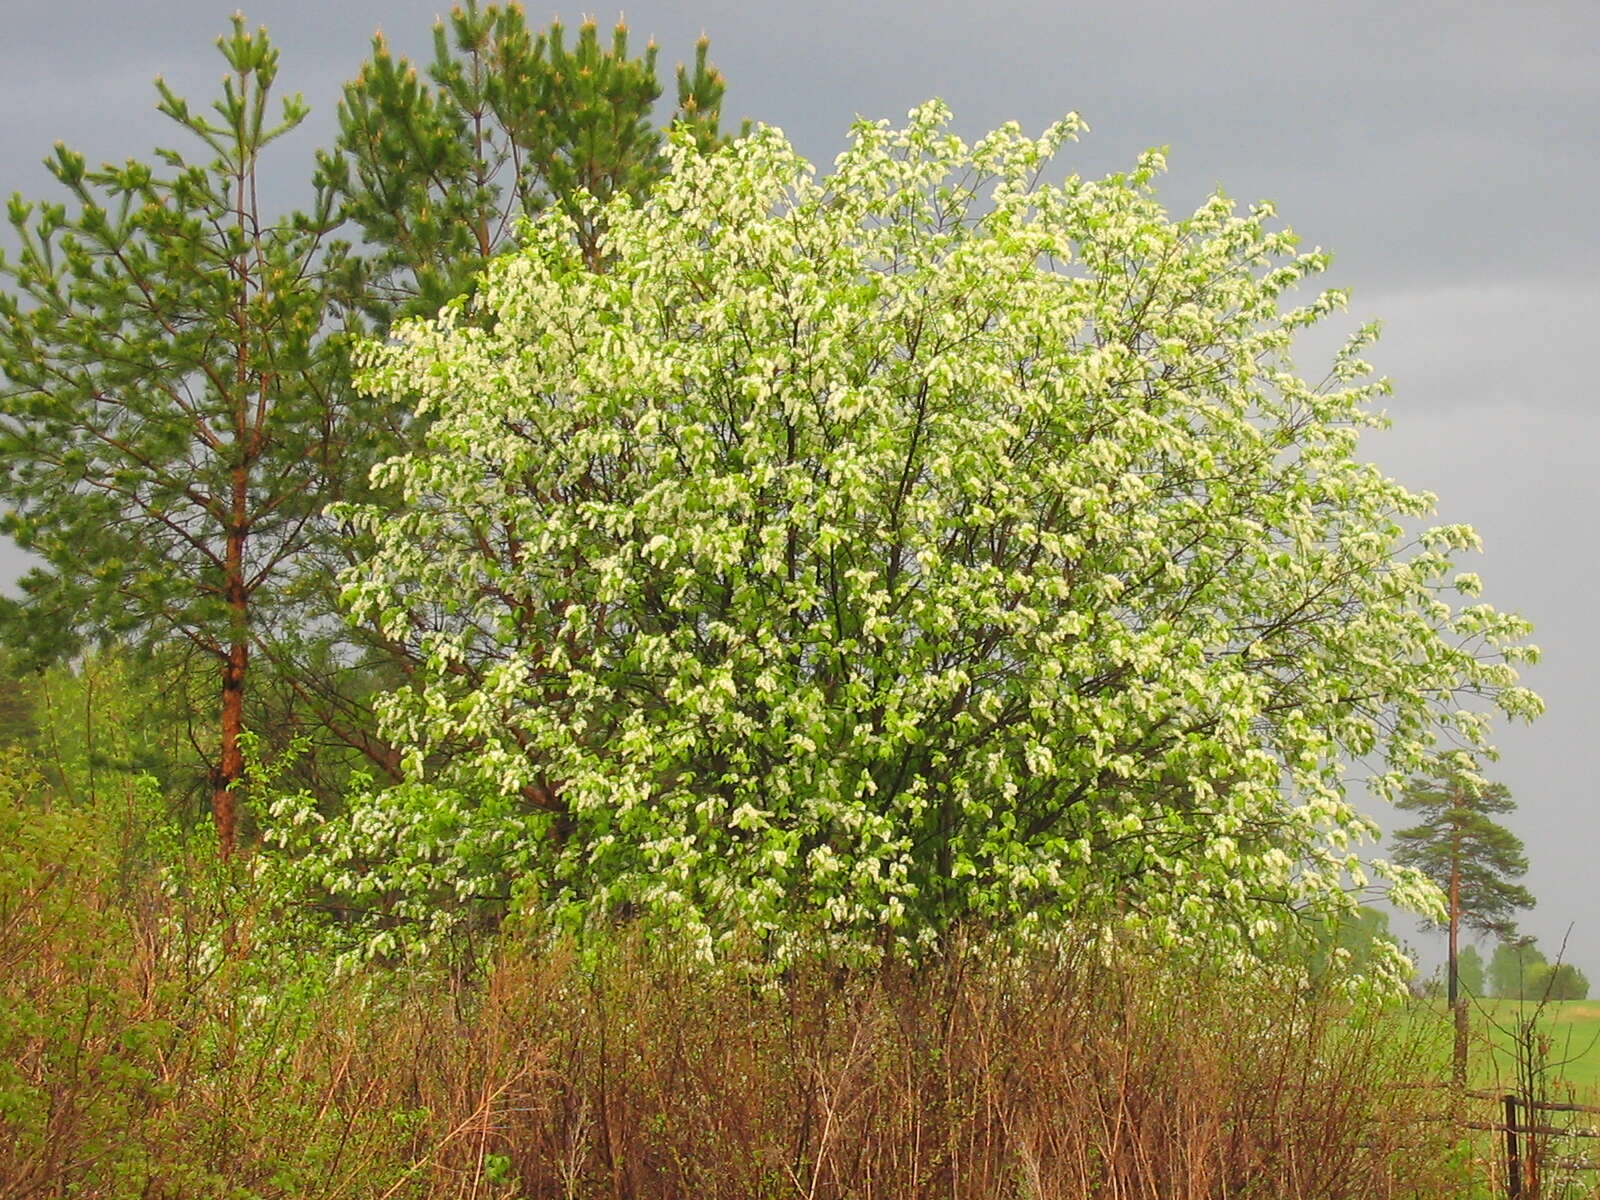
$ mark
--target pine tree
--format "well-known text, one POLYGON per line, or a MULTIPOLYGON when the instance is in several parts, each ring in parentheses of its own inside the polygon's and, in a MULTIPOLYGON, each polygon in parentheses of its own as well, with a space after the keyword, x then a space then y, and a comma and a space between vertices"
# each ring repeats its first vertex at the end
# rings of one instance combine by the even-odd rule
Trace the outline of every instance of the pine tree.
POLYGON ((1514 935, 1516 910, 1533 908, 1536 900, 1526 888, 1513 882, 1527 872, 1527 860, 1520 839, 1490 818, 1516 809, 1506 785, 1479 781, 1474 768, 1440 761, 1428 777, 1410 779, 1396 807, 1422 816, 1420 823, 1393 834, 1396 861, 1420 869, 1446 892, 1449 904, 1446 926, 1449 935, 1448 994, 1452 1006, 1458 998, 1458 935, 1462 926, 1505 940, 1514 935))
POLYGON ((1421 815, 1421 823, 1394 833, 1395 860, 1422 871, 1446 893, 1448 904, 1445 926, 1448 932, 1447 999, 1456 1023, 1456 1075, 1465 1078, 1465 1008, 1460 999, 1459 939, 1462 926, 1505 940, 1514 935, 1516 910, 1533 908, 1536 902, 1529 890, 1513 881, 1526 874, 1528 864, 1520 839, 1491 818, 1516 808, 1505 785, 1481 780, 1471 759, 1461 762, 1440 758, 1427 776, 1409 780, 1396 807, 1421 815))
MULTIPOLYGON (((349 529, 324 516, 331 501, 385 502, 368 480, 372 464, 405 448, 413 432, 395 406, 360 397, 350 385, 349 335, 383 329, 400 313, 429 310, 468 290, 483 261, 513 243, 518 219, 553 207, 573 214, 622 191, 640 198, 665 169, 661 131, 652 126, 655 49, 631 58, 622 26, 605 48, 589 23, 569 48, 559 27, 534 35, 519 11, 467 4, 438 26, 429 84, 379 43, 343 99, 338 146, 319 158, 312 211, 271 218, 257 203, 261 151, 304 119, 304 101, 289 97, 276 124, 266 120, 279 52, 239 19, 219 44, 231 70, 213 116, 198 114, 158 81, 162 111, 215 157, 199 166, 177 151, 96 171, 63 146, 49 164, 70 203, 9 206, 22 250, 0 275, 0 493, 11 509, 3 529, 46 563, 23 580, 24 599, 0 609, 6 636, 44 660, 74 651, 82 640, 183 643, 220 678, 220 702, 209 740, 212 804, 223 854, 233 849, 246 727, 314 744, 309 779, 322 783, 315 754, 358 753, 395 778, 399 757, 374 733, 367 696, 402 677, 405 662, 388 640, 350 632, 337 609, 337 572, 358 557, 349 529), (343 227, 359 235, 359 254, 334 237, 343 227)), ((714 146, 724 81, 708 62, 703 38, 692 70, 679 69, 676 116, 703 147, 714 146)), ((599 265, 599 226, 580 225, 586 261, 599 265)))
POLYGON ((0 464, 0 490, 13 506, 3 530, 46 563, 23 578, 24 602, 7 606, 12 634, 58 652, 82 636, 140 641, 185 640, 211 664, 221 692, 211 758, 211 802, 223 856, 236 844, 235 794, 244 777, 245 698, 253 645, 263 625, 258 606, 303 545, 342 470, 358 399, 328 387, 335 347, 326 314, 344 251, 328 238, 337 221, 331 193, 323 192, 311 212, 270 220, 258 204, 261 152, 302 120, 307 110, 299 95, 285 98, 278 121, 268 119, 279 52, 236 16, 231 34, 217 41, 230 70, 211 116, 197 112, 158 79, 159 109, 213 156, 198 166, 176 150, 158 151, 159 167, 135 160, 90 170, 82 156, 59 144, 47 164, 71 201, 34 205, 14 196, 8 210, 21 247, 14 260, 0 259, 0 276, 12 285, 0 295, 0 464))
MULTIPOLYGON (((336 148, 319 157, 319 180, 337 195, 371 253, 360 260, 365 311, 381 327, 397 316, 433 312, 468 289, 486 260, 514 246, 519 221, 553 208, 571 218, 584 258, 592 268, 600 266, 600 232, 595 209, 619 193, 641 199, 666 171, 663 134, 651 121, 660 93, 653 42, 640 57, 630 57, 628 27, 619 22, 605 46, 593 21, 584 21, 571 47, 559 20, 537 34, 529 29, 520 5, 484 7, 470 0, 434 26, 434 56, 424 79, 409 61, 393 57, 382 34, 375 38, 371 56, 343 91, 336 148)), ((693 69, 677 68, 677 105, 668 125, 687 129, 704 151, 722 143, 718 124, 726 81, 708 61, 709 42, 700 38, 693 69)))

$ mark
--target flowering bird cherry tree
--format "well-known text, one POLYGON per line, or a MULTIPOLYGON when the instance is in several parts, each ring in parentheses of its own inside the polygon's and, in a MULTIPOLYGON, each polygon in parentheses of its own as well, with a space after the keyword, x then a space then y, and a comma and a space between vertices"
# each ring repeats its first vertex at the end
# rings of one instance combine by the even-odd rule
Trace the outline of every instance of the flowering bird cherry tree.
MULTIPOLYGON (((1070 920, 1110 922, 1164 942, 1263 939, 1296 914, 1341 912, 1370 822, 1346 797, 1349 764, 1370 763, 1377 796, 1389 796, 1441 743, 1485 746, 1492 712, 1530 718, 1540 707, 1514 668, 1535 656, 1524 621, 1473 601, 1479 582, 1451 565, 1477 538, 1460 524, 1406 533, 1433 505, 1354 456, 1386 385, 1361 360, 1363 329, 1314 385, 1289 360, 1292 336, 1344 305, 1341 292, 1286 296, 1327 265, 1257 206, 1242 214, 1219 194, 1186 219, 1170 220, 1151 193, 1160 153, 1109 179, 1043 182, 1054 153, 1082 127, 1069 116, 1034 141, 1009 124, 969 146, 949 131, 949 112, 930 102, 902 129, 861 121, 831 174, 820 176, 770 127, 708 157, 680 145, 671 176, 640 206, 620 197, 601 213, 603 270, 588 270, 568 218, 554 213, 528 228, 525 249, 492 264, 475 302, 405 326, 366 353, 364 388, 413 401, 429 423, 425 448, 378 468, 407 498, 402 511, 351 510, 380 548, 346 577, 351 611, 415 650, 426 669, 386 701, 387 732, 408 747, 413 783, 361 799, 347 819, 315 831, 329 880, 357 890, 469 895, 511 872, 543 903, 673 921, 710 949, 730 937, 917 953, 957 926, 1048 929, 1070 920)), ((1378 863, 1398 903, 1435 912, 1438 893, 1417 874, 1378 863)))

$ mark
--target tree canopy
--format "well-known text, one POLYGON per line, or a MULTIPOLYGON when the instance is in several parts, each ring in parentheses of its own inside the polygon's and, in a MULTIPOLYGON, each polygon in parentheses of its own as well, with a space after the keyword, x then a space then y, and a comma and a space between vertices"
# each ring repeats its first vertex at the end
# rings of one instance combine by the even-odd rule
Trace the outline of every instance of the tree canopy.
POLYGON ((1573 964, 1559 961, 1551 964, 1532 938, 1516 938, 1497 944, 1489 965, 1490 984, 1496 996, 1515 999, 1564 1001, 1587 999, 1590 983, 1585 974, 1573 964))
POLYGON ((1583 1000, 1588 998, 1589 982, 1585 974, 1572 963, 1541 963, 1532 968, 1524 982, 1522 998, 1538 1000, 1565 1001, 1583 1000))
MULTIPOLYGON (((260 204, 262 151, 295 128, 309 110, 299 95, 286 98, 275 121, 278 50, 239 16, 218 44, 229 70, 212 112, 198 110, 158 81, 161 107, 190 147, 96 169, 61 145, 48 165, 66 193, 63 202, 10 201, 9 216, 21 249, 0 268, 0 490, 10 509, 0 528, 44 562, 22 579, 23 603, 0 602, 0 632, 44 658, 73 652, 83 639, 186 646, 189 661, 221 682, 217 716, 192 721, 205 756, 222 852, 233 846, 247 728, 278 748, 297 740, 347 759, 359 754, 397 780, 397 754, 373 731, 368 694, 404 674, 402 646, 352 630, 337 612, 334 573, 358 557, 351 529, 324 517, 331 501, 389 502, 368 486, 371 464, 409 445, 410 415, 352 389, 346 339, 413 309, 430 312, 466 288, 487 257, 512 245, 519 220, 549 208, 577 222, 592 265, 598 201, 642 195, 665 168, 653 47, 633 57, 621 24, 607 46, 589 21, 569 46, 560 27, 531 32, 519 9, 466 2, 435 28, 435 57, 426 79, 381 43, 344 94, 337 145, 319 158, 309 212, 270 213, 260 204)), ((693 69, 678 71, 678 105, 669 122, 699 146, 714 146, 723 86, 701 39, 693 69)))
MULTIPOLYGON (((381 329, 401 313, 431 314, 472 285, 486 260, 513 247, 521 220, 553 208, 570 217, 579 245, 591 265, 598 265, 598 205, 620 194, 640 200, 666 170, 662 129, 653 122, 660 94, 653 41, 641 56, 630 53, 628 27, 619 21, 605 45, 593 20, 583 21, 572 44, 559 20, 544 30, 530 30, 520 4, 481 7, 471 0, 434 25, 434 58, 423 69, 393 54, 380 34, 356 77, 343 88, 336 145, 318 158, 318 182, 341 200, 343 213, 361 234, 357 289, 364 311, 381 329)), ((689 134, 704 151, 721 143, 720 114, 726 81, 708 60, 709 40, 701 36, 692 68, 676 68, 676 104, 666 124, 689 134)))
POLYGON ((1400 962, 1405 956, 1397 938, 1391 930, 1389 914, 1373 907, 1362 905, 1344 912, 1327 927, 1313 931, 1317 934, 1310 957, 1309 976, 1314 979, 1342 979, 1381 972, 1387 965, 1400 962))
POLYGON ((1421 823, 1393 832, 1396 860, 1425 872, 1445 893, 1455 893, 1461 925, 1506 941, 1515 933, 1515 912, 1535 907, 1536 900, 1528 889, 1514 881, 1526 873, 1528 864, 1521 840, 1491 817, 1516 809, 1506 785, 1482 780, 1472 764, 1440 758, 1425 773, 1409 780, 1395 804, 1399 810, 1419 814, 1421 823))
POLYGON ((336 341, 330 339, 328 308, 343 249, 327 240, 338 218, 324 193, 311 213, 271 218, 258 205, 261 152, 302 120, 307 110, 298 95, 285 99, 278 120, 271 117, 279 53, 237 16, 231 34, 218 42, 230 72, 212 115, 199 113, 158 80, 161 110, 212 157, 194 165, 177 151, 162 151, 160 168, 136 160, 92 170, 80 155, 59 144, 49 165, 71 202, 34 205, 13 196, 8 213, 22 248, 0 266, 12 289, 0 293, 0 491, 13 505, 3 529, 47 564, 23 576, 24 606, 12 606, 10 634, 59 651, 76 636, 184 641, 220 674, 221 716, 212 769, 213 808, 224 854, 235 842, 234 789, 242 779, 245 688, 253 645, 272 625, 258 604, 304 547, 327 498, 341 494, 351 430, 368 401, 332 384, 336 341))
MULTIPOLYGON (((1009 125, 967 146, 937 102, 915 110, 906 129, 862 121, 831 174, 819 177, 771 127, 703 159, 680 139, 667 178, 642 204, 618 196, 603 209, 605 274, 592 273, 570 215, 551 211, 527 229, 522 250, 491 263, 474 298, 367 347, 365 388, 411 401, 428 422, 423 445, 379 469, 403 504, 343 511, 377 546, 347 577, 347 602, 424 664, 414 684, 385 698, 385 725, 426 785, 373 797, 323 839, 346 882, 394 830, 469 827, 486 806, 541 899, 595 911, 668 913, 710 941, 732 930, 780 943, 797 928, 910 949, 963 922, 1038 923, 1069 912, 1112 918, 1166 940, 1263 936, 1294 911, 1341 911, 1358 841, 1375 829, 1345 796, 1345 762, 1374 755, 1380 795, 1423 764, 1441 732, 1481 745, 1488 708, 1527 718, 1539 702, 1516 682, 1527 624, 1479 603, 1451 556, 1478 543, 1466 526, 1404 531, 1433 507, 1353 454, 1387 384, 1368 375, 1359 332, 1318 385, 1300 378, 1288 357, 1295 333, 1344 306, 1336 290, 1286 305, 1290 291, 1326 267, 1259 205, 1242 212, 1221 194, 1173 221, 1151 193, 1161 153, 1107 179, 1040 183, 1075 117, 1031 140, 1009 125), (422 777, 430 746, 473 745, 422 777)), ((1437 912, 1437 895, 1417 874, 1393 867, 1398 902, 1437 912)), ((410 843, 418 862, 450 855, 431 835, 410 843)))
POLYGON ((1488 982, 1494 996, 1506 998, 1522 998, 1537 969, 1547 965, 1545 956, 1532 938, 1523 937, 1499 942, 1492 953, 1488 969, 1488 982))

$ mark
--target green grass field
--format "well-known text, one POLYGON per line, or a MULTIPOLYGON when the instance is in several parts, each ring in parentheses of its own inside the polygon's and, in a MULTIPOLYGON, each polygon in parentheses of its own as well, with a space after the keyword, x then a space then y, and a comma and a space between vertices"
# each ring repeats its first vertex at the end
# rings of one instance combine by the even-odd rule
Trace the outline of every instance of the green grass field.
MULTIPOLYGON (((1523 1024, 1534 1021, 1534 1043, 1547 1066, 1546 1076, 1552 1095, 1600 1105, 1600 1000, 1549 1002, 1542 1007, 1532 1002, 1486 999, 1471 1003, 1470 1079, 1474 1087, 1497 1090, 1514 1086, 1518 1074, 1515 1047, 1523 1024)), ((1449 1017, 1442 1005, 1429 1011, 1436 1014, 1441 1037, 1449 1037, 1449 1017)))

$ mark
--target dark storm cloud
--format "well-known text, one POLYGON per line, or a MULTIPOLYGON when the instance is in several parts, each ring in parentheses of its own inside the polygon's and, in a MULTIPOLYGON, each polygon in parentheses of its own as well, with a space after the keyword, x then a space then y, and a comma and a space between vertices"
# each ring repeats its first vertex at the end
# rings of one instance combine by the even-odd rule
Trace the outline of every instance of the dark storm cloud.
MULTIPOLYGON (((1600 497, 1592 462, 1600 437, 1591 366, 1600 284, 1593 197, 1600 194, 1600 4, 1540 3, 1120 3, 918 0, 640 2, 625 5, 635 35, 660 40, 664 67, 688 55, 703 29, 730 81, 729 112, 779 124, 813 160, 831 161, 854 114, 895 118, 933 94, 948 100, 969 136, 1011 118, 1034 130, 1074 108, 1094 129, 1060 161, 1086 175, 1125 167, 1144 146, 1170 144, 1172 172, 1160 189, 1172 209, 1190 207, 1217 184, 1242 201, 1270 197, 1306 241, 1336 251, 1330 282, 1352 288, 1359 317, 1386 317, 1387 335, 1370 357, 1395 380, 1394 431, 1373 437, 1367 450, 1400 480, 1439 493, 1441 519, 1477 522, 1490 549, 1479 564, 1492 602, 1534 616, 1548 659, 1531 677, 1552 707, 1543 723, 1503 734, 1504 761, 1493 769, 1517 795, 1541 906, 1528 925, 1552 945, 1574 920, 1573 957, 1593 974, 1600 970, 1600 921, 1590 919, 1590 857, 1600 835, 1587 754, 1599 716, 1600 645, 1591 608, 1600 588, 1593 528, 1600 497)), ((211 95, 223 67, 212 46, 232 7, 192 0, 9 4, 0 57, 0 191, 49 192, 39 160, 59 137, 97 158, 121 158, 170 141, 149 82, 159 72, 196 103, 211 95)), ((305 200, 305 163, 330 136, 339 83, 353 72, 380 24, 400 51, 425 55, 437 4, 403 0, 274 0, 247 8, 250 23, 266 23, 283 51, 282 87, 304 92, 314 115, 273 161, 272 199, 286 205, 305 200)), ((15 575, 17 555, 0 548, 0 580, 15 575)))

